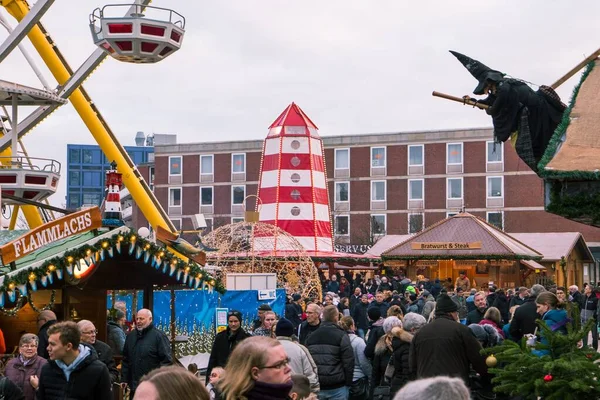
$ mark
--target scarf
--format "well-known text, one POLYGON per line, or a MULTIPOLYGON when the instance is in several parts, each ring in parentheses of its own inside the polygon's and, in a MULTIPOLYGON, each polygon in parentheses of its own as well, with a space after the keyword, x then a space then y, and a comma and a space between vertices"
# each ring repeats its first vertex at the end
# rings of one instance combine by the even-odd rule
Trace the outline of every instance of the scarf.
POLYGON ((274 384, 256 381, 253 388, 246 394, 247 400, 285 400, 289 399, 289 393, 293 386, 293 382, 291 380, 287 383, 281 384, 274 384))
POLYGON ((20 353, 19 355, 19 359, 23 365, 24 366, 26 366, 34 361, 35 357, 35 356, 29 359, 25 359, 20 353))

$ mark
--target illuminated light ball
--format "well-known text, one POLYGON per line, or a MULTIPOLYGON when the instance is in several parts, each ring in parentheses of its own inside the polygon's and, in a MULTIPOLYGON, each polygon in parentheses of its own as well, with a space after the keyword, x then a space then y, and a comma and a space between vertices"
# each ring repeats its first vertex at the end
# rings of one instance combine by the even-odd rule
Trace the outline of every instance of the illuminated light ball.
POLYGON ((137 236, 133 235, 130 237, 130 241, 133 242, 135 242, 137 238, 135 237, 137 236))
POLYGON ((9 283, 8 287, 10 290, 14 290, 15 286, 16 285, 12 282, 10 283, 9 283))
POLYGON ((151 246, 149 245, 151 244, 146 244, 144 247, 145 250, 149 250, 151 246))
POLYGON ((124 240, 124 237, 120 235, 119 235, 117 239, 120 243, 121 242, 124 240))
POLYGON ((86 255, 89 256, 93 253, 92 252, 89 248, 87 251, 86 249, 86 255))
POLYGON ((106 249, 109 245, 109 243, 105 241, 105 242, 102 243, 102 247, 106 249))
POLYGON ((29 276, 29 280, 33 280, 32 281, 36 279, 36 275, 32 272, 29 276))
POLYGON ((161 258, 165 255, 164 251, 162 251, 159 253, 159 257, 161 257, 161 258))
POLYGON ((70 257, 67 257, 67 261, 70 263, 71 263, 75 260, 74 259, 72 256, 68 256, 70 257))
POLYGON ((57 268, 53 265, 49 265, 48 269, 49 271, 53 271, 57 268))
POLYGON ((186 273, 190 271, 190 267, 189 266, 185 268, 185 271, 186 273))
POLYGON ((140 227, 137 232, 140 237, 144 238, 148 238, 150 235, 150 230, 146 227, 140 227))

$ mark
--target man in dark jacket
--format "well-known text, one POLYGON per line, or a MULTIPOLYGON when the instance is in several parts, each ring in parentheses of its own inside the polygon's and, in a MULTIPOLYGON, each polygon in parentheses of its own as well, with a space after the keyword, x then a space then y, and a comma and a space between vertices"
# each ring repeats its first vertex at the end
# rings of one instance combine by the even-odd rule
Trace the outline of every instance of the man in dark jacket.
POLYGON ((94 400, 104 400, 112 398, 110 377, 106 365, 98 360, 96 353, 93 349, 80 343, 80 330, 74 322, 69 321, 54 324, 48 329, 49 339, 48 337, 49 361, 42 369, 37 394, 37 400, 87 399, 94 400))
POLYGON ((364 352, 365 356, 370 360, 373 360, 375 353, 375 349, 380 337, 384 335, 383 324, 384 320, 378 307, 370 307, 367 312, 368 313, 368 317, 371 322, 371 326, 369 331, 367 343, 364 352))
POLYGON ((293 324, 295 331, 302 322, 302 314, 303 312, 302 307, 300 304, 301 298, 301 294, 293 294, 291 300, 285 307, 285 318, 289 320, 293 324))
POLYGON ((351 315, 355 323, 357 330, 356 334, 364 340, 367 331, 369 327, 368 310, 369 303, 368 302, 368 294, 361 295, 361 300, 354 307, 351 315))
POLYGON ((387 315, 387 311, 389 307, 389 305, 384 299, 384 293, 381 291, 377 291, 375 298, 375 302, 374 300, 370 305, 369 308, 377 307, 380 311, 382 317, 384 317, 387 315))
POLYGON ((350 387, 353 381, 354 361, 354 353, 348 335, 343 329, 338 326, 339 313, 337 307, 333 306, 326 306, 323 311, 323 321, 320 327, 306 340, 306 346, 311 354, 317 366, 320 386, 319 398, 330 399, 347 399, 350 387))
POLYGON ((119 382, 119 372, 116 366, 115 359, 114 361, 112 350, 109 345, 95 338, 98 332, 93 323, 88 320, 80 320, 77 324, 81 333, 81 343, 87 344, 96 351, 99 360, 107 366, 111 379, 111 383, 119 382))
POLYGON ((319 328, 321 323, 320 314, 321 316, 321 308, 317 304, 311 303, 306 308, 306 314, 307 316, 306 321, 302 322, 298 329, 298 333, 299 343, 305 346, 307 338, 319 328))
POLYGON ((536 299, 539 294, 545 291, 545 289, 542 285, 536 284, 532 286, 530 292, 531 294, 520 307, 517 308, 510 324, 509 333, 514 340, 518 342, 526 334, 533 334, 537 328, 536 320, 542 317, 537 312, 537 306, 535 302, 536 299))
POLYGON ((50 358, 47 350, 48 344, 48 332, 49 327, 58 322, 56 315, 53 311, 49 310, 44 310, 38 315, 37 322, 39 330, 38 334, 39 340, 38 351, 37 349, 38 355, 46 359, 50 358))
POLYGON ((458 322, 458 308, 456 304, 449 296, 441 294, 436 302, 435 319, 430 323, 424 326, 415 334, 410 347, 409 361, 412 372, 416 373, 417 379, 439 376, 461 377, 468 384, 470 367, 471 365, 477 373, 484 375, 488 373, 485 361, 485 357, 480 354, 481 346, 468 327, 458 322))
POLYGON ((19 400, 23 400, 25 399, 24 395, 22 391, 18 386, 5 376, 0 376, 0 399, 19 400))
POLYGON ((475 309, 467 314, 466 323, 467 326, 471 324, 478 324, 483 318, 487 309, 487 304, 486 297, 484 292, 477 292, 474 297, 475 309))
POLYGON ((131 332, 127 336, 123 352, 122 367, 122 382, 126 383, 131 389, 132 398, 141 378, 146 374, 153 370, 166 365, 171 365, 173 362, 169 340, 165 334, 153 326, 152 321, 152 314, 150 310, 141 308, 135 316, 136 328, 131 332))
POLYGON ((512 297, 509 304, 509 309, 516 305, 521 306, 525 301, 525 300, 528 296, 527 291, 528 293, 528 288, 524 287, 521 287, 518 289, 518 293, 517 293, 513 296, 512 297))
POLYGON ((206 375, 206 384, 208 384, 212 369, 216 367, 225 367, 228 360, 229 356, 237 344, 241 341, 251 336, 241 328, 242 320, 242 314, 238 311, 232 310, 228 312, 228 325, 226 329, 216 335, 210 355, 206 375))

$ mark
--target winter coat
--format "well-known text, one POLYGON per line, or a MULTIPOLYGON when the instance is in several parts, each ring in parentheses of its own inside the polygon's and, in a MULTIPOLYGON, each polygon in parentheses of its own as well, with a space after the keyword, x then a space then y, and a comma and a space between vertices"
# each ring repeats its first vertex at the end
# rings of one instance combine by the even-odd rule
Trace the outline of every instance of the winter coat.
POLYGON ((206 384, 208 382, 212 369, 216 367, 225 367, 230 354, 238 343, 251 335, 247 334, 241 327, 233 335, 228 327, 227 329, 217 334, 214 341, 210 355, 206 375, 206 384))
POLYGON ((173 361, 170 344, 169 340, 165 334, 150 324, 149 326, 140 331, 136 329, 129 333, 126 340, 123 352, 122 367, 122 381, 128 384, 133 392, 135 392, 140 379, 149 372, 162 366, 171 365, 173 361))
POLYGON ((119 372, 116 367, 116 363, 113 357, 112 349, 105 343, 99 340, 95 340, 97 341, 91 345, 97 353, 98 359, 106 365, 109 371, 111 378, 111 383, 119 382, 119 372))
POLYGON ((317 367, 307 348, 293 341, 292 341, 290 337, 282 336, 278 336, 277 339, 283 347, 290 361, 289 367, 292 369, 292 374, 298 374, 306 376, 308 379, 310 384, 311 392, 317 392, 320 390, 319 385, 319 381, 317 367))
POLYGON ((387 310, 389 309, 389 305, 388 303, 384 301, 380 303, 376 302, 378 301, 373 301, 369 306, 368 308, 371 308, 376 307, 380 309, 381 315, 382 318, 386 318, 387 314, 387 310))
POLYGON ((583 295, 581 301, 581 321, 584 325, 588 320, 593 318, 597 320, 598 298, 593 294, 588 295, 590 296, 583 295))
POLYGON ((48 360, 49 356, 47 349, 48 345, 48 334, 47 332, 50 326, 51 326, 58 322, 57 320, 47 321, 39 330, 38 335, 39 340, 38 347, 37 351, 38 355, 48 360))
MULTIPOLYGON (((542 319, 547 326, 554 332, 558 332, 563 334, 567 334, 567 329, 566 324, 568 323, 568 319, 567 312, 562 309, 551 309, 543 315, 542 319)), ((533 354, 540 356, 548 355, 551 351, 544 349, 537 349, 532 351, 533 354)), ((548 345, 549 343, 547 338, 543 336, 543 332, 540 330, 540 342, 543 344, 548 345)), ((596 327, 592 328, 596 330, 596 327)))
POLYGON ((285 318, 291 322, 296 330, 302 322, 302 315, 303 311, 301 306, 294 302, 286 304, 285 309, 285 318))
POLYGON ((467 314, 466 323, 467 326, 471 324, 479 324, 479 323, 483 318, 487 309, 481 310, 477 308, 475 308, 475 309, 467 314))
POLYGON ((428 300, 425 304, 422 311, 421 315, 428 319, 435 308, 435 301, 430 301, 428 300))
POLYGON ((537 328, 536 320, 540 318, 540 316, 537 312, 537 307, 535 301, 536 296, 529 296, 521 306, 516 309, 512 320, 510 324, 510 336, 518 343, 525 334, 533 334, 537 328))
POLYGON ((487 374, 487 368, 485 362, 485 357, 480 354, 481 345, 468 327, 455 321, 446 315, 437 315, 432 322, 422 327, 414 336, 410 349, 409 361, 411 371, 416 373, 417 379, 439 376, 461 377, 467 383, 471 364, 475 371, 481 374, 487 374))
POLYGON ((487 319, 482 319, 479 323, 479 325, 490 325, 498 332, 499 336, 503 339, 505 338, 505 335, 503 329, 498 326, 494 321, 487 319))
POLYGON ((122 355, 124 346, 125 345, 126 335, 124 331, 121 326, 117 323, 110 320, 107 324, 107 333, 108 331, 107 339, 107 343, 112 350, 114 355, 122 355))
POLYGON ((0 399, 21 400, 25 400, 23 393, 19 387, 16 384, 6 377, 0 375, 0 399))
POLYGON ((496 300, 497 296, 497 294, 496 292, 492 292, 488 294, 486 300, 487 306, 488 308, 492 306, 496 300))
POLYGON ((379 338, 383 336, 384 334, 383 326, 384 318, 380 318, 380 319, 376 321, 372 324, 368 334, 367 340, 367 344, 364 352, 366 357, 371 360, 375 357, 375 349, 378 342, 379 338))
POLYGON ((398 327, 394 327, 391 332, 393 338, 392 339, 394 374, 391 381, 391 397, 408 382, 414 378, 414 374, 410 370, 409 356, 411 343, 414 335, 398 327))
POLYGON ((353 360, 355 361, 353 375, 353 382, 364 377, 370 378, 372 373, 372 368, 371 364, 364 354, 364 350, 366 346, 365 341, 360 337, 353 333, 348 332, 348 334, 353 351, 355 359, 353 360))
POLYGON ((378 340, 376 345, 372 362, 372 372, 370 389, 371 393, 370 398, 372 398, 374 389, 379 386, 388 386, 391 384, 385 381, 385 372, 387 367, 390 362, 392 354, 392 350, 391 343, 386 343, 386 335, 382 335, 378 340))
POLYGON ((355 323, 357 329, 361 329, 366 332, 369 327, 369 321, 367 312, 369 304, 365 304, 361 302, 356 303, 352 311, 352 317, 355 323))
POLYGON ((70 374, 68 381, 64 372, 57 364, 56 361, 50 361, 42 367, 37 394, 37 400, 59 400, 72 399, 103 400, 112 399, 110 376, 106 365, 99 360, 95 351, 90 351, 89 355, 78 364, 70 374))
POLYGON ((474 295, 469 295, 466 299, 467 313, 469 313, 474 310, 475 310, 476 307, 474 301, 474 295))
POLYGON ((454 295, 450 298, 454 301, 458 308, 459 319, 463 320, 464 319, 466 318, 468 313, 466 303, 466 299, 464 296, 460 295, 454 295))
POLYGON ((41 357, 36 354, 32 360, 26 365, 24 365, 19 355, 12 359, 6 364, 5 375, 22 390, 26 400, 31 400, 35 399, 36 390, 30 385, 30 377, 34 375, 39 376, 41 375, 42 367, 47 363, 46 359, 41 357))
POLYGON ((299 343, 306 346, 306 341, 311 334, 317 330, 320 326, 320 321, 318 325, 311 325, 307 322, 309 321, 305 321, 300 325, 298 333, 299 343))
POLYGON ((497 294, 494 302, 491 307, 497 307, 500 312, 502 319, 503 323, 508 323, 509 319, 510 319, 509 306, 509 301, 506 295, 504 294, 497 294))
POLYGON ((441 291, 442 287, 442 286, 439 279, 435 279, 434 283, 431 287, 430 293, 431 293, 433 297, 437 299, 441 291))
POLYGON ((509 306, 509 312, 512 307, 517 305, 520 306, 525 302, 525 298, 521 298, 518 294, 516 294, 510 299, 509 306))
POLYGON ((354 361, 354 355, 349 337, 345 331, 337 325, 331 322, 322 322, 320 327, 309 336, 306 342, 306 346, 313 358, 317 366, 320 385, 321 390, 329 390, 351 385, 353 381, 354 361))
POLYGON ((332 292, 336 294, 338 294, 339 290, 339 283, 336 279, 336 281, 331 281, 327 284, 326 291, 327 292, 332 292))

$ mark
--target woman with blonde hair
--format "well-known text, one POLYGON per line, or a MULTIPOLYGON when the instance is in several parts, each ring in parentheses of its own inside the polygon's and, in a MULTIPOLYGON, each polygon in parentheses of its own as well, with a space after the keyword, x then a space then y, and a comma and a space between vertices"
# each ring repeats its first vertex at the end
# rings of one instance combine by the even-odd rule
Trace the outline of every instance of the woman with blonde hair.
POLYGON ((491 307, 486 310, 483 319, 479 323, 479 325, 490 325, 494 327, 503 340, 505 338, 504 333, 501 327, 501 323, 502 319, 500 310, 495 307, 491 307))
POLYGON ((291 370, 286 352, 282 345, 275 339, 259 336, 255 336, 242 341, 232 352, 225 369, 225 374, 220 380, 217 386, 221 394, 219 398, 223 400, 286 400, 293 385, 291 378, 291 370))
POLYGON ((182 367, 176 366, 166 366, 153 370, 142 378, 134 396, 134 400, 210 400, 209 394, 203 384, 194 374, 182 367))

